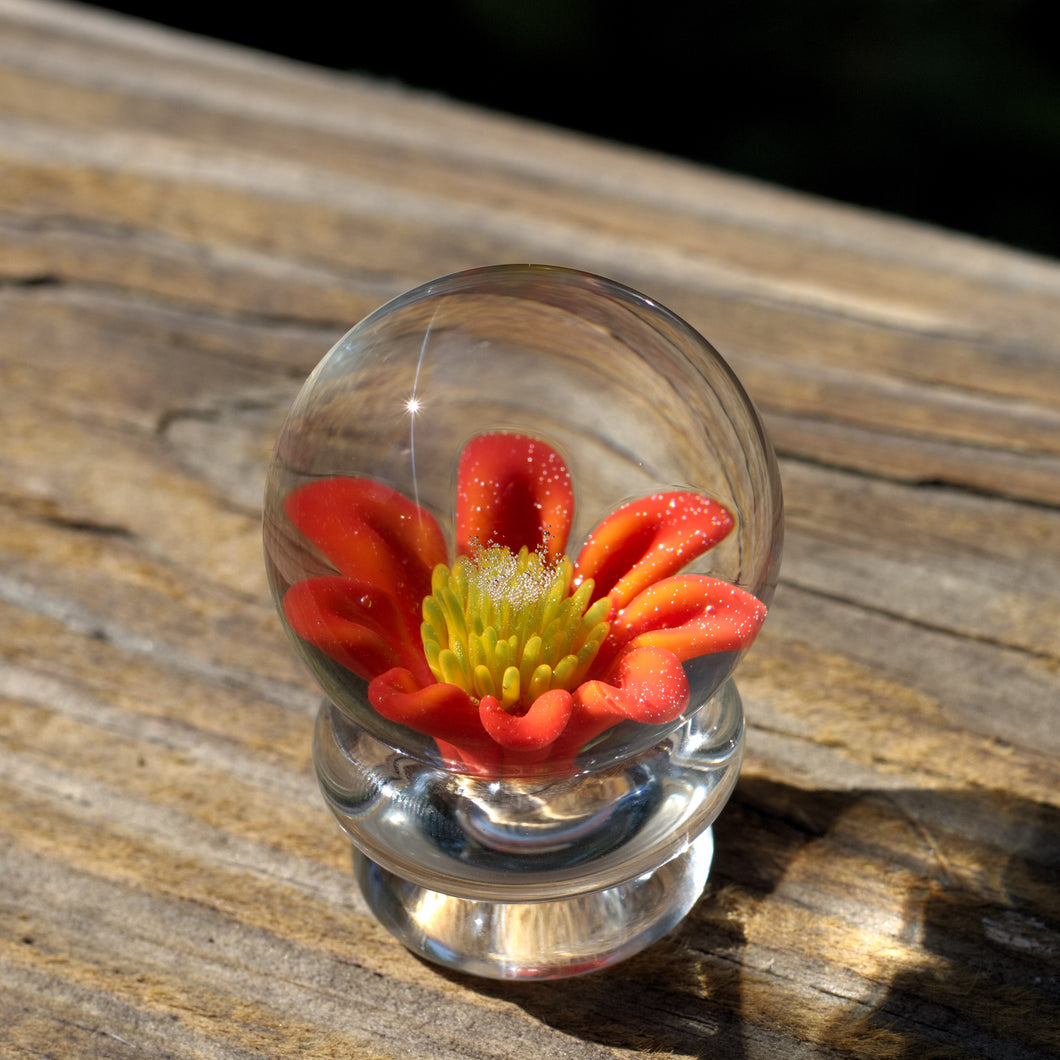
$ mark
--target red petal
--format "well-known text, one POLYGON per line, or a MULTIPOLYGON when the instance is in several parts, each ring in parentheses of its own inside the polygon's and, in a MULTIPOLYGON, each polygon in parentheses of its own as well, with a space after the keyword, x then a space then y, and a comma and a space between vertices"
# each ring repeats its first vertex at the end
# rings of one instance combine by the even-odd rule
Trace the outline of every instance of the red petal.
POLYGON ((627 709, 627 716, 641 723, 658 725, 677 720, 689 704, 689 686, 686 674, 679 658, 671 652, 657 647, 642 647, 634 650, 623 657, 618 668, 616 683, 633 701, 633 706, 627 709))
POLYGON ((543 547, 549 559, 554 559, 563 553, 569 535, 573 512, 573 492, 569 471, 560 455, 547 444, 528 436, 506 433, 491 433, 476 436, 465 447, 459 464, 457 498, 457 541, 460 554, 468 554, 474 546, 503 545, 516 554, 524 544, 531 552, 543 547))
POLYGON ((284 505, 291 522, 318 547, 339 572, 376 586, 401 600, 418 613, 419 603, 431 590, 431 574, 436 564, 448 562, 444 537, 434 517, 392 488, 371 480, 336 477, 313 481, 291 492, 284 505))
POLYGON ((587 743, 620 722, 633 721, 645 725, 664 725, 679 718, 688 706, 689 688, 685 669, 672 653, 656 648, 645 648, 630 652, 620 660, 612 676, 613 685, 603 681, 589 681, 575 689, 569 720, 549 749, 548 761, 553 770, 559 773, 573 771, 578 753, 587 743))
POLYGON ((499 744, 508 749, 524 751, 540 750, 552 744, 562 733, 570 718, 573 700, 570 692, 556 688, 539 696, 524 715, 519 716, 506 712, 494 697, 483 697, 480 703, 479 715, 486 732, 499 744))
POLYGON ((439 753, 449 768, 484 778, 497 779, 504 773, 501 750, 498 745, 488 740, 470 747, 466 745, 460 746, 436 738, 436 743, 439 753))
POLYGON ((334 576, 307 579, 294 584, 283 597, 283 609, 289 623, 295 633, 362 678, 370 679, 396 666, 408 667, 427 680, 431 677, 423 653, 418 628, 410 629, 407 616, 394 599, 376 587, 353 579, 334 576))
POLYGON ((575 691, 578 704, 597 717, 613 716, 614 721, 627 719, 646 724, 659 725, 676 720, 688 706, 689 698, 688 680, 680 661, 674 654, 661 648, 646 647, 633 650, 620 660, 611 684, 601 680, 586 682, 575 691))
POLYGON ((646 586, 677 571, 722 540, 731 530, 734 520, 725 507, 703 495, 689 492, 672 492, 652 495, 625 505, 606 518, 588 539, 575 564, 575 585, 587 578, 594 579, 594 600, 611 594, 617 608, 622 608, 646 586))
POLYGON ((647 587, 613 619, 607 640, 600 651, 604 662, 616 651, 647 647, 665 648, 682 661, 717 652, 743 649, 753 641, 766 616, 766 606, 750 593, 729 583, 705 576, 683 575, 663 580, 647 587))
POLYGON ((631 652, 621 660, 611 677, 612 683, 602 680, 585 682, 575 690, 572 714, 565 730, 552 747, 549 759, 557 764, 565 762, 570 769, 578 752, 595 737, 625 720, 654 725, 665 724, 677 719, 688 706, 689 688, 683 666, 672 653, 657 648, 647 648, 631 652))
POLYGON ((421 684, 409 670, 395 668, 372 680, 368 689, 369 700, 378 713, 388 719, 430 736, 452 743, 461 748, 469 743, 473 746, 486 744, 487 740, 476 705, 464 690, 455 685, 440 683, 421 684))

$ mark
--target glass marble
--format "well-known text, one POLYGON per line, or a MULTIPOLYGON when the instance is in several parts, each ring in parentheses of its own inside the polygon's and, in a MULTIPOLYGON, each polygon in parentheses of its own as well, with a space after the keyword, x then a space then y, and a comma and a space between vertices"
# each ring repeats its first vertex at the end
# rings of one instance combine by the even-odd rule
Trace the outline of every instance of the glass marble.
POLYGON ((314 758, 325 801, 353 843, 357 881, 375 914, 413 952, 451 967, 495 978, 552 978, 595 970, 638 951, 675 926, 699 896, 710 868, 713 822, 733 789, 742 757, 744 715, 731 675, 763 623, 777 579, 782 541, 782 498, 777 465, 758 414, 728 365, 692 327, 657 302, 612 280, 550 266, 495 266, 444 277, 404 294, 364 319, 336 344, 306 381, 281 431, 267 477, 264 526, 266 566, 281 622, 325 695, 315 730, 314 758))

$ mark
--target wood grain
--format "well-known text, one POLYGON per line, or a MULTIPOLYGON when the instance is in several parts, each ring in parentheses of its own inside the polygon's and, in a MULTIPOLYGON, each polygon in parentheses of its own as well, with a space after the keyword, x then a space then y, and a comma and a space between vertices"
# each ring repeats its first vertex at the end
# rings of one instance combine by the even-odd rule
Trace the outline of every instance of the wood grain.
POLYGON ((1052 1057, 1060 1052, 1060 270, 1057 263, 361 79, 323 72, 68 5, 0 0, 0 1056, 23 1057, 597 1058, 1052 1057), (451 270, 511 260, 583 267, 634 285, 682 314, 722 350, 763 412, 783 463, 788 533, 781 586, 764 633, 740 672, 749 726, 749 763, 718 829, 714 881, 685 924, 660 944, 614 970, 563 985, 488 984, 438 971, 411 958, 371 921, 351 881, 348 852, 314 788, 309 743, 317 695, 285 644, 264 584, 259 533, 261 484, 273 437, 302 378, 346 328, 393 295, 451 270))

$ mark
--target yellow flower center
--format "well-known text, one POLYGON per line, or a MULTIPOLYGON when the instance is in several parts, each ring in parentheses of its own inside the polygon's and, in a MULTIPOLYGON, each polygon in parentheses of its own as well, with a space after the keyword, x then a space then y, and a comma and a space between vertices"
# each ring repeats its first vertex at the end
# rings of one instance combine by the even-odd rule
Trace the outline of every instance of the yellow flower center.
POLYGON ((427 662, 438 681, 459 686, 476 699, 493 695, 506 711, 528 708, 541 694, 553 689, 573 689, 583 680, 609 630, 610 601, 605 597, 588 607, 594 583, 587 579, 571 594, 572 563, 565 555, 552 566, 524 546, 516 556, 504 546, 493 545, 456 560, 451 569, 440 563, 432 574, 432 594, 423 600, 422 638, 427 662))

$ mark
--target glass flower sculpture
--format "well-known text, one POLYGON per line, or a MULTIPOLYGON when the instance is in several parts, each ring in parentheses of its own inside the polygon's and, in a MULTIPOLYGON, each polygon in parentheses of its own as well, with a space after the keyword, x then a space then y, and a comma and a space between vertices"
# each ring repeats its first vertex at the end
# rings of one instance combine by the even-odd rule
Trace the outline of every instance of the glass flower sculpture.
POLYGON ((295 634, 367 682, 368 703, 380 716, 431 737, 448 766, 487 778, 561 774, 572 770, 578 753, 619 722, 666 726, 689 708, 689 685, 684 666, 690 659, 747 648, 765 619, 766 605, 746 590, 708 575, 678 573, 730 534, 735 522, 725 506, 703 494, 678 490, 652 494, 617 508, 591 533, 575 558, 566 553, 574 512, 574 486, 565 461, 553 447, 527 434, 492 431, 474 436, 462 450, 457 475, 455 556, 451 561, 440 524, 422 506, 378 480, 346 477, 322 477, 295 488, 285 499, 286 516, 338 573, 297 580, 282 597, 283 612, 295 634))
POLYGON ((576 975, 620 961, 662 937, 695 905, 708 878, 713 854, 712 825, 734 789, 744 755, 744 714, 732 673, 762 625, 776 585, 783 543, 783 501, 778 467, 759 415, 729 365, 692 326, 654 300, 608 278, 551 266, 506 264, 452 274, 411 289, 370 313, 337 342, 300 387, 281 428, 265 484, 263 536, 267 577, 285 629, 323 694, 313 733, 313 762, 325 803, 353 846, 353 873, 367 906, 394 936, 423 958, 466 973, 523 981, 576 975))

